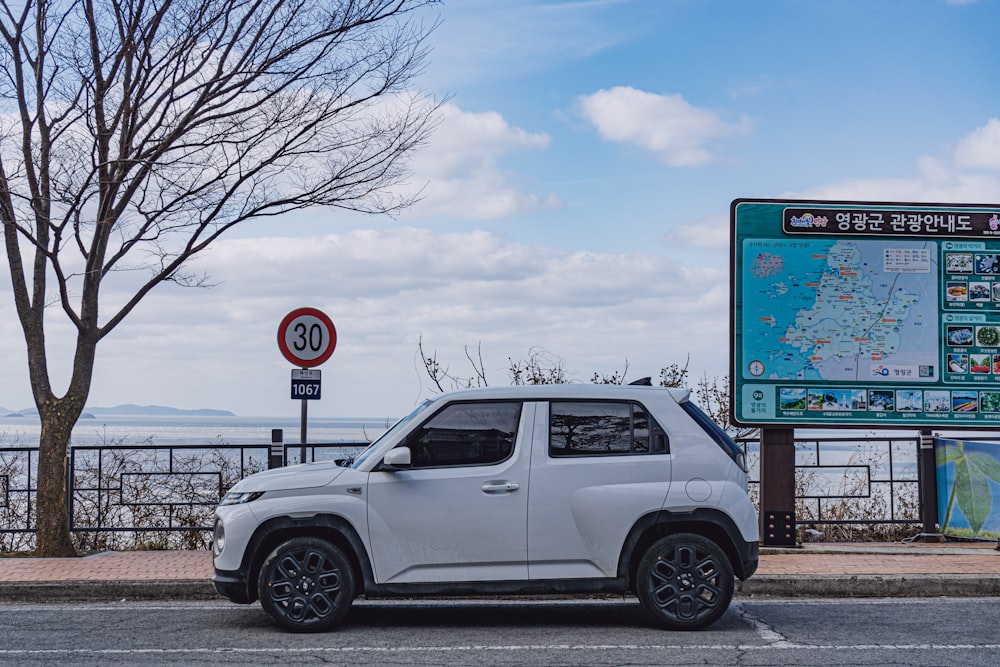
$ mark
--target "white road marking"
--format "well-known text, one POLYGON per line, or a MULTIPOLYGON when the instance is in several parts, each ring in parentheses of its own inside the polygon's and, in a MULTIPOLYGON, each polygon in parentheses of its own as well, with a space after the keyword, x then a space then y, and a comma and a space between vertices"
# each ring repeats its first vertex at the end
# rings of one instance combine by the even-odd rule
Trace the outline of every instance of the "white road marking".
POLYGON ((679 652, 702 651, 753 651, 757 652, 799 650, 923 651, 1000 650, 1000 644, 833 644, 822 645, 781 642, 767 645, 736 645, 702 644, 667 645, 653 644, 589 645, 546 644, 538 645, 486 645, 393 647, 373 646, 347 647, 249 648, 237 647, 185 648, 77 649, 0 649, 0 656, 65 655, 69 656, 102 655, 202 655, 228 654, 297 655, 312 653, 345 655, 365 653, 403 655, 410 654, 488 652, 519 652, 542 651, 553 652, 596 651, 668 651, 679 652))
MULTIPOLYGON (((29 656, 92 656, 147 655, 193 656, 230 654, 292 656, 307 654, 347 655, 376 654, 403 656, 407 655, 488 652, 520 652, 543 651, 553 652, 606 651, 634 652, 651 651, 686 652, 695 651, 746 651, 761 652, 797 650, 866 651, 1000 651, 999 643, 969 644, 807 644, 792 642, 746 608, 779 602, 783 605, 807 606, 822 605, 824 600, 768 599, 770 600, 733 602, 731 609, 753 630, 762 644, 556 644, 421 646, 351 646, 347 647, 325 646, 282 648, 211 647, 201 648, 43 649, 0 649, 0 657, 29 656)), ((59 608, 77 611, 96 611, 105 613, 118 607, 122 610, 225 610, 243 612, 257 607, 213 602, 198 603, 186 602, 169 603, 157 602, 110 602, 83 604, 22 604, 16 603, 0 605, 0 616, 4 609, 46 609, 59 608)), ((897 598, 836 600, 842 604, 876 605, 922 604, 931 598, 897 598)), ((497 605, 497 601, 434 600, 433 606, 497 605)), ((429 601, 372 601, 358 600, 360 606, 427 605, 429 601)), ((968 602, 966 598, 932 598, 935 605, 968 602)), ((517 601, 519 605, 543 604, 548 605, 559 602, 549 601, 517 601)), ((619 601, 603 601, 603 604, 623 604, 619 601)), ((982 602, 989 598, 975 598, 982 602)))
POLYGON ((757 634, 768 646, 780 648, 791 645, 785 636, 775 630, 769 625, 759 618, 749 612, 742 603, 731 603, 731 609, 739 615, 741 619, 753 628, 757 634))

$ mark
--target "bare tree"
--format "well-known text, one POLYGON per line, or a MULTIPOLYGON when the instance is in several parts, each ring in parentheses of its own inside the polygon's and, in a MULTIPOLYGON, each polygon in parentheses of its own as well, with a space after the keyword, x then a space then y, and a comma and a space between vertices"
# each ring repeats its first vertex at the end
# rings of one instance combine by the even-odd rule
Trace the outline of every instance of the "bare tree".
MULTIPOLYGON (((435 390, 441 392, 489 386, 485 365, 482 355, 481 343, 477 344, 475 356, 470 350, 468 345, 464 346, 464 354, 472 373, 468 376, 452 373, 450 364, 443 364, 438 361, 437 349, 430 352, 425 351, 421 335, 417 344, 423 367, 435 390)), ((562 359, 540 348, 530 348, 527 360, 508 358, 508 376, 512 385, 535 385, 567 383, 571 381, 562 359)), ((601 378, 605 384, 618 379, 617 371, 614 376, 601 378)), ((595 372, 594 383, 600 382, 595 372)))
POLYGON ((37 0, 0 2, 0 219, 17 315, 24 333, 31 387, 41 420, 37 507, 37 556, 73 555, 66 509, 65 459, 72 429, 83 409, 91 386, 97 346, 157 284, 169 281, 184 286, 206 286, 208 277, 186 270, 186 263, 233 226, 245 221, 320 205, 371 213, 393 213, 412 201, 393 192, 406 175, 406 158, 430 133, 436 103, 408 89, 427 56, 423 40, 434 26, 421 23, 414 12, 436 0, 37 0), (69 383, 62 394, 52 385, 46 343, 46 315, 57 310, 74 329, 75 347, 69 383), (116 283, 130 279, 129 299, 110 303, 101 284, 114 274, 116 283))
MULTIPOLYGON (((566 370, 564 359, 550 352, 537 348, 530 348, 527 359, 514 359, 508 356, 508 376, 512 385, 557 384, 575 382, 572 374, 566 370)), ((705 374, 692 389, 696 401, 711 419, 737 439, 754 438, 760 433, 756 428, 734 426, 731 421, 729 382, 728 376, 718 377, 705 374)), ((448 366, 442 366, 438 359, 436 350, 429 355, 424 351, 422 336, 418 341, 418 351, 422 359, 425 371, 437 390, 442 391, 488 386, 480 345, 477 349, 477 358, 473 358, 467 345, 464 353, 475 375, 468 377, 452 375, 448 366)), ((659 387, 684 388, 689 386, 689 355, 682 365, 676 362, 660 369, 659 376, 659 387)), ((611 373, 592 373, 590 382, 594 384, 626 384, 629 367, 627 358, 622 368, 611 373)))
POLYGON ((512 385, 534 385, 561 384, 569 381, 569 375, 565 367, 563 359, 545 350, 537 348, 530 348, 527 360, 515 360, 508 356, 508 372, 512 385))
POLYGON ((660 386, 675 388, 682 388, 687 387, 688 381, 690 356, 688 355, 683 366, 676 362, 660 370, 660 386))
POLYGON ((481 343, 477 348, 475 358, 470 351, 467 344, 464 349, 465 356, 474 374, 468 377, 456 375, 451 372, 449 364, 442 366, 438 359, 436 350, 428 353, 424 350, 422 335, 418 339, 418 350, 425 372, 438 392, 489 386, 481 353, 481 343))

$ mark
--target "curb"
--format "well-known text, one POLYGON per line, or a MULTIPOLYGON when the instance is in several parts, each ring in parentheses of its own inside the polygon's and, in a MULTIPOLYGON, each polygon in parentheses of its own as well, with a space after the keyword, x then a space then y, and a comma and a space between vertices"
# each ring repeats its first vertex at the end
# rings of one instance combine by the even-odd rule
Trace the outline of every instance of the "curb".
MULTIPOLYGON (((934 575, 814 575, 789 577, 784 575, 758 574, 743 582, 736 581, 735 597, 806 598, 881 598, 904 597, 1000 597, 1000 575, 964 574, 934 575)), ((0 585, 0 602, 38 603, 51 602, 190 601, 224 601, 208 580, 158 580, 102 581, 85 580, 53 582, 7 582, 0 585)))
POLYGON ((215 590, 209 580, 194 580, 149 580, 95 581, 91 580, 48 582, 6 582, 0 585, 0 602, 29 602, 33 603, 56 602, 91 602, 146 601, 223 600, 215 590))
POLYGON ((1000 597, 1000 575, 984 574, 914 575, 815 575, 790 577, 785 575, 758 574, 743 582, 737 581, 736 596, 752 597, 868 598, 901 597, 1000 597))

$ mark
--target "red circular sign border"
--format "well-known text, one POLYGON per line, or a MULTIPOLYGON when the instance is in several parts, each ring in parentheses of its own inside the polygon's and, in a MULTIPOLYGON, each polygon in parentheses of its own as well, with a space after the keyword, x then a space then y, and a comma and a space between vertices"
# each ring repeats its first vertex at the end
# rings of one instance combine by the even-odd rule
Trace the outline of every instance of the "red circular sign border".
POLYGON ((292 363, 304 368, 309 368, 321 365, 331 357, 337 344, 337 332, 332 320, 324 313, 316 308, 308 307, 294 309, 284 317, 279 325, 277 336, 279 348, 286 359, 292 363), (289 349, 285 340, 285 334, 292 321, 301 316, 311 316, 317 318, 328 328, 330 336, 330 344, 324 353, 312 360, 304 360, 297 357, 293 351, 289 349))

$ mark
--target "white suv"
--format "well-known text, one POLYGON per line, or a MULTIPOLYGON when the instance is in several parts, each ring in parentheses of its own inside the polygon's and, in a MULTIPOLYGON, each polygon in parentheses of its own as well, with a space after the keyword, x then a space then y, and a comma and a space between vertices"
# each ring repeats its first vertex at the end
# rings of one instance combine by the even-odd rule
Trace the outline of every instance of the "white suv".
POLYGON ((294 631, 325 630, 343 620, 356 596, 477 595, 556 593, 635 593, 656 624, 671 629, 700 629, 720 618, 732 600, 735 576, 745 580, 757 569, 758 518, 749 498, 743 454, 730 438, 689 400, 689 391, 632 385, 544 385, 470 390, 445 394, 424 402, 352 461, 307 464, 266 471, 242 480, 225 495, 215 515, 213 587, 233 602, 249 604, 256 599, 279 626, 294 631))

